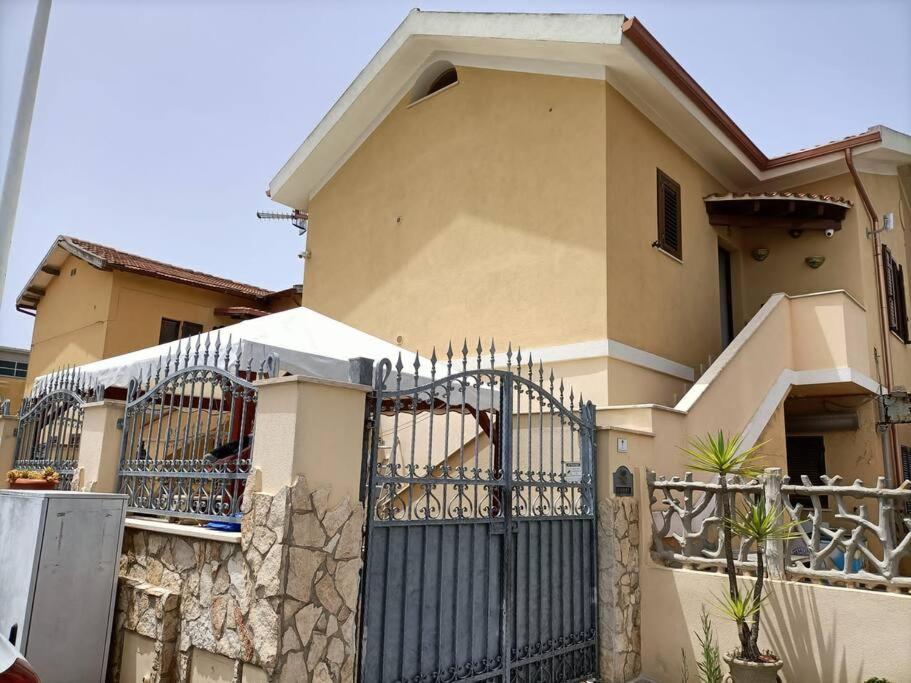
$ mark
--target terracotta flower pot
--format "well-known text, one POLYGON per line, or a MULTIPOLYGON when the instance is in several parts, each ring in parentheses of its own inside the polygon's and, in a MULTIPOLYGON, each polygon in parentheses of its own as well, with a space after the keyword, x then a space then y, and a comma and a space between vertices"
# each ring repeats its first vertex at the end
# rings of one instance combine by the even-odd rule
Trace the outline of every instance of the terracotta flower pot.
POLYGON ((729 668, 732 680, 736 683, 775 683, 778 679, 778 673, 783 666, 783 661, 779 660, 758 662, 753 662, 737 658, 731 652, 723 656, 729 668))
POLYGON ((54 490, 57 484, 58 483, 44 479, 34 479, 18 478, 10 482, 9 488, 13 489, 28 490, 54 490))

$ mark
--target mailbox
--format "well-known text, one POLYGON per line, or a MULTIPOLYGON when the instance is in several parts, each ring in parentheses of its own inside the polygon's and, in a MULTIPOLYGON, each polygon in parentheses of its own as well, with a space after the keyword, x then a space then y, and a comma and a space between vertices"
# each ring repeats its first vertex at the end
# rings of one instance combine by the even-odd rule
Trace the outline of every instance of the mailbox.
POLYGON ((616 497, 628 497, 633 495, 634 480, 634 476, 628 467, 622 465, 617 468, 613 474, 613 492, 616 497))

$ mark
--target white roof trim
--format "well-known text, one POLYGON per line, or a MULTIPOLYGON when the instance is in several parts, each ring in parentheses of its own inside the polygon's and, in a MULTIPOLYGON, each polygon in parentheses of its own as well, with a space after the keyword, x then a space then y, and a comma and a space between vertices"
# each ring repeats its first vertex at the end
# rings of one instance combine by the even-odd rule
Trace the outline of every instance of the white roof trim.
MULTIPOLYGON (((554 363, 599 358, 610 358, 679 378, 688 382, 694 382, 695 376, 693 368, 650 352, 607 338, 554 346, 526 349, 522 349, 524 358, 532 357, 535 362, 554 363)), ((495 355, 496 367, 505 367, 507 363, 507 354, 502 352, 495 355)))

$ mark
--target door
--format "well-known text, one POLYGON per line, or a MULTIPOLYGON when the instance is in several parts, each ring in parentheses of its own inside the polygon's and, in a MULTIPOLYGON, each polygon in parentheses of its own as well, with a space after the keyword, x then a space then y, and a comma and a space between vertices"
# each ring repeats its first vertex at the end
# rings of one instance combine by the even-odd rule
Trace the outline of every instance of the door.
POLYGON ((732 275, 731 270, 731 253, 718 245, 718 261, 720 305, 721 336, 722 348, 726 347, 734 338, 733 307, 732 275))
MULTIPOLYGON (((820 435, 810 435, 806 436, 786 436, 787 464, 787 473, 792 484, 801 485, 803 476, 808 476, 811 485, 823 485, 821 477, 826 471, 824 437, 820 435)), ((792 502, 798 502, 808 506, 812 504, 809 496, 792 496, 792 502)), ((823 507, 827 507, 827 497, 820 497, 823 507)))

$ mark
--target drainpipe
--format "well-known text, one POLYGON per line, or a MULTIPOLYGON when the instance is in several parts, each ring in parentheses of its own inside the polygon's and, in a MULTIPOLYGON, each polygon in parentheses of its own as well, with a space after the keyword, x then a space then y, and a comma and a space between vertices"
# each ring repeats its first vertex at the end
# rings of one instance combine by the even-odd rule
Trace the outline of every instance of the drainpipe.
MULTIPOLYGON (((879 236, 878 215, 855 167, 851 148, 846 148, 844 154, 846 163, 864 207, 870 224, 868 235, 871 239, 876 283, 877 308, 884 372, 884 376, 881 380, 881 395, 878 403, 879 423, 885 422, 885 412, 882 400, 882 390, 892 391, 892 375, 891 354, 889 342, 889 331, 887 325, 886 298, 883 293, 884 283, 883 262, 879 236)), ((894 486, 895 439, 895 425, 879 427, 885 478, 888 487, 894 486)))

